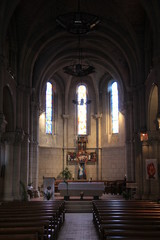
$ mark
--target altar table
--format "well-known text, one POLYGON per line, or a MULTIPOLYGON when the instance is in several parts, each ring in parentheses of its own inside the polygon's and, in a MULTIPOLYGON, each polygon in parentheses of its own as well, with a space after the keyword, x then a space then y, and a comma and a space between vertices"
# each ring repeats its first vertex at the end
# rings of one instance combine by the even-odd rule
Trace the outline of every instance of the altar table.
POLYGON ((80 195, 87 196, 93 196, 95 200, 96 199, 97 199, 104 193, 105 187, 104 182, 71 182, 65 183, 67 182, 60 182, 58 186, 58 190, 60 191, 60 195, 63 196, 82 196, 80 195))

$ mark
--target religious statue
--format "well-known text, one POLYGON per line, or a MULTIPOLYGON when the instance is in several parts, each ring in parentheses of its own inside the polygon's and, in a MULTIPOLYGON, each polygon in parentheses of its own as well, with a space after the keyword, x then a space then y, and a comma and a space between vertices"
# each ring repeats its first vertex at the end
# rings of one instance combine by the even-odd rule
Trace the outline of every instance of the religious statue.
POLYGON ((87 179, 86 172, 86 164, 88 160, 88 154, 84 151, 82 151, 77 154, 78 168, 78 179, 87 179))
POLYGON ((86 172, 86 164, 88 160, 88 155, 86 151, 86 144, 88 141, 87 136, 79 136, 77 140, 78 148, 77 158, 78 164, 78 179, 87 179, 86 172))

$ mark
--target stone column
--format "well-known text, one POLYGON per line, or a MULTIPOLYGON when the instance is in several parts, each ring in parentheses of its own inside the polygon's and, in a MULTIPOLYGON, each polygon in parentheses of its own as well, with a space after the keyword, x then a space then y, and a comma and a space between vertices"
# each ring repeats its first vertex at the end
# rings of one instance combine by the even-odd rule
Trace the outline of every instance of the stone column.
POLYGON ((27 186, 29 177, 28 178, 29 174, 29 141, 30 143, 29 139, 29 135, 27 133, 26 135, 25 133, 24 138, 22 145, 21 163, 20 174, 21 172, 20 177, 21 181, 23 182, 25 186, 27 186))
POLYGON ((4 80, 5 76, 4 78, 5 66, 5 61, 3 60, 5 60, 3 55, 0 55, 0 113, 4 112, 3 111, 3 84, 4 80))
POLYGON ((30 151, 29 168, 29 182, 32 183, 33 181, 33 185, 35 189, 38 189, 38 171, 39 167, 38 160, 38 153, 39 153, 38 149, 39 131, 39 106, 34 100, 31 104, 31 124, 30 129, 31 127, 30 133, 31 131, 30 142, 30 151))
POLYGON ((21 163, 21 146, 24 136, 24 131, 21 129, 16 129, 15 136, 14 150, 13 155, 14 153, 13 162, 13 196, 14 200, 19 200, 21 199, 20 194, 20 179, 21 163))
POLYGON ((3 134, 3 139, 5 146, 5 168, 4 185, 4 195, 3 200, 6 201, 12 201, 13 199, 13 174, 14 176, 13 167, 13 159, 14 147, 13 145, 15 141, 15 132, 7 132, 3 134))
POLYGON ((95 114, 94 117, 96 120, 96 140, 97 156, 97 180, 102 180, 102 161, 101 157, 102 159, 101 154, 101 122, 102 114, 95 114))
POLYGON ((153 59, 153 60, 155 72, 155 75, 156 79, 155 79, 157 83, 158 87, 158 112, 157 116, 158 126, 160 130, 160 56, 153 59))
POLYGON ((21 156, 21 171, 20 169, 21 174, 20 178, 24 185, 27 187, 29 178, 29 152, 30 134, 30 96, 31 94, 30 89, 24 86, 19 86, 19 91, 20 91, 24 94, 21 94, 20 98, 22 102, 20 108, 20 118, 19 120, 22 125, 22 127, 24 131, 24 139, 22 143, 21 156))
POLYGON ((125 115, 126 131, 126 152, 127 176, 127 180, 130 181, 134 181, 135 177, 135 166, 133 154, 133 139, 134 141, 133 132, 133 113, 132 102, 131 100, 127 102, 125 108, 125 115))
POLYGON ((3 198, 4 190, 4 185, 5 169, 5 147, 3 141, 2 143, 2 138, 4 131, 5 133, 5 129, 7 122, 5 120, 5 118, 3 114, 1 112, 0 115, 0 200, 4 199, 3 198))
POLYGON ((68 146, 68 121, 69 115, 65 114, 62 115, 63 121, 63 170, 65 169, 66 165, 66 159, 65 161, 66 157, 66 152, 65 150, 68 146))
POLYGON ((149 146, 148 142, 142 142, 142 164, 141 168, 142 184, 141 190, 142 194, 142 199, 149 199, 149 196, 151 191, 150 186, 151 188, 150 183, 150 181, 148 185, 148 181, 146 179, 145 164, 146 164, 145 161, 148 157, 149 146))

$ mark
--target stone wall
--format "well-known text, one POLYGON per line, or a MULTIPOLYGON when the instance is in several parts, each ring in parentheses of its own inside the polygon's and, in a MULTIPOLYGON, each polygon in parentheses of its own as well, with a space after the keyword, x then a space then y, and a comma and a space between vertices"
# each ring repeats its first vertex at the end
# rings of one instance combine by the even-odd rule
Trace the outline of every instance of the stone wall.
POLYGON ((41 186, 43 182, 43 176, 46 177, 54 177, 56 178, 58 174, 62 171, 63 166, 62 151, 61 149, 48 147, 39 147, 39 179, 38 186, 41 186))
POLYGON ((102 151, 102 179, 105 180, 123 180, 126 173, 125 148, 123 147, 112 147, 110 148, 103 148, 102 151))

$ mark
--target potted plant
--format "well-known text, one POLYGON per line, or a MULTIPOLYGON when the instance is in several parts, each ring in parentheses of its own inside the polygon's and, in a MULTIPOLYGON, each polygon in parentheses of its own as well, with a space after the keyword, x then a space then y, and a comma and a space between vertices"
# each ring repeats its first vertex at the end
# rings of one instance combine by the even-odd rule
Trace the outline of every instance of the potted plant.
POLYGON ((61 173, 60 171, 59 177, 65 181, 71 179, 72 177, 72 175, 67 166, 61 173))
POLYGON ((68 191, 68 184, 67 180, 71 179, 72 177, 72 175, 68 168, 67 166, 62 172, 61 171, 58 177, 62 179, 63 179, 67 186, 67 195, 65 196, 64 197, 65 200, 69 200, 68 191))

